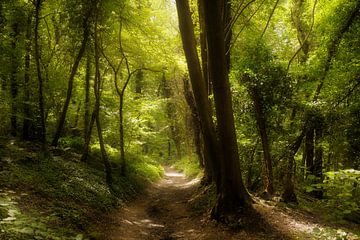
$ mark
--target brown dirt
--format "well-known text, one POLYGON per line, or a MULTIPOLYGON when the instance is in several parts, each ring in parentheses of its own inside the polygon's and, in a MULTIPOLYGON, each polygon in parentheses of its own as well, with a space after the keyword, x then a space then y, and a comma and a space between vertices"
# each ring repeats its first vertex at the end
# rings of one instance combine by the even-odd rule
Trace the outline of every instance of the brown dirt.
POLYGON ((173 169, 168 167, 165 170, 165 175, 163 179, 157 183, 150 186, 144 195, 124 208, 116 211, 107 216, 104 224, 101 228, 103 233, 101 239, 112 240, 176 240, 180 239, 195 240, 207 240, 256 239, 316 239, 311 235, 313 228, 321 228, 321 225, 315 221, 311 215, 304 215, 278 207, 270 205, 257 199, 254 208, 258 213, 260 217, 258 223, 245 229, 241 229, 236 231, 209 219, 208 215, 195 215, 189 207, 189 201, 198 190, 198 180, 187 180, 183 174, 177 172, 173 169))

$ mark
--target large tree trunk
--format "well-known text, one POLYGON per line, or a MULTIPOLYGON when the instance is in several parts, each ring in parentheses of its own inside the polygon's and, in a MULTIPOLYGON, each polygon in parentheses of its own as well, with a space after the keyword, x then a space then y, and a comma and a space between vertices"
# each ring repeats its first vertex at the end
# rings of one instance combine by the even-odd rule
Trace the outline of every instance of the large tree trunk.
POLYGON ((274 193, 273 179, 272 166, 272 161, 270 148, 270 144, 268 138, 266 123, 266 117, 262 100, 259 94, 259 89, 256 87, 251 87, 250 94, 253 100, 255 108, 256 121, 260 135, 262 144, 263 152, 263 163, 265 168, 265 172, 263 174, 265 193, 271 195, 274 193))
POLYGON ((25 46, 24 67, 24 101, 23 108, 24 116, 22 134, 22 138, 25 140, 29 140, 30 138, 31 118, 32 120, 31 114, 30 93, 30 77, 31 45, 31 41, 32 43, 31 34, 32 14, 28 12, 27 20, 27 24, 25 40, 25 46))
POLYGON ((35 26, 34 31, 35 53, 35 59, 36 67, 38 82, 38 98, 40 125, 40 135, 39 137, 42 144, 43 151, 44 150, 46 149, 46 135, 45 114, 44 107, 43 86, 43 81, 41 67, 40 58, 41 58, 39 42, 39 31, 40 17, 40 13, 42 5, 42 0, 35 0, 34 5, 35 3, 35 26))
POLYGON ((209 83, 208 68, 207 51, 206 34, 205 29, 204 12, 204 8, 203 4, 204 0, 198 0, 198 12, 199 16, 200 34, 200 43, 201 63, 202 70, 203 76, 203 80, 204 78, 206 88, 206 92, 210 95, 212 94, 212 86, 210 82, 209 83))
POLYGON ((179 25, 184 51, 186 57, 188 69, 195 100, 199 115, 204 142, 204 148, 209 150, 208 158, 205 157, 213 178, 219 189, 220 184, 219 161, 222 158, 219 145, 217 141, 214 124, 212 119, 211 112, 212 112, 208 96, 206 84, 203 78, 197 51, 193 25, 189 8, 189 4, 187 0, 177 0, 176 2, 179 21, 179 25))
POLYGON ((89 10, 83 24, 84 29, 83 32, 83 38, 80 49, 72 67, 70 75, 68 80, 68 84, 67 93, 65 101, 63 108, 58 124, 57 129, 52 142, 52 146, 57 146, 59 138, 60 138, 65 122, 67 112, 70 102, 72 94, 73 86, 74 79, 77 72, 78 67, 86 49, 87 43, 89 36, 90 32, 89 31, 89 27, 88 18, 89 20, 91 10, 89 10))
POLYGON ((222 16, 223 4, 222 0, 204 1, 204 8, 205 26, 207 38, 208 50, 208 65, 210 78, 213 85, 213 89, 218 127, 218 134, 223 158, 220 163, 221 179, 218 202, 213 212, 213 217, 220 220, 224 216, 237 212, 242 208, 247 208, 250 204, 250 197, 243 183, 238 150, 232 105, 232 98, 230 90, 230 86, 228 76, 228 69, 225 44, 224 27, 222 16))
POLYGON ((211 170, 208 164, 207 163, 209 158, 208 153, 210 155, 209 150, 205 149, 205 147, 203 143, 203 137, 201 131, 201 122, 200 122, 198 110, 196 106, 193 94, 190 88, 190 84, 186 78, 183 79, 184 83, 184 95, 187 103, 191 111, 194 138, 195 150, 198 157, 200 166, 205 169, 204 170, 204 176, 202 180, 202 183, 206 185, 210 183, 212 181, 211 170))

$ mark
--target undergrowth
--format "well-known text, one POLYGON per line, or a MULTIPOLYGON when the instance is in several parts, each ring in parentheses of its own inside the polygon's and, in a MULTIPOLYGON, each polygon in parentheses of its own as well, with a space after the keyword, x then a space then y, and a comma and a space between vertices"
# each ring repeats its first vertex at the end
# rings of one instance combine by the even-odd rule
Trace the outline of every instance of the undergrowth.
POLYGON ((116 197, 110 192, 105 182, 105 174, 96 148, 94 146, 88 163, 80 162, 79 145, 78 141, 61 141, 61 149, 51 149, 47 157, 43 157, 39 153, 40 147, 32 143, 18 142, 14 141, 6 142, 0 138, 0 239, 97 239, 98 234, 93 226, 100 224, 105 213, 123 205, 127 201, 133 198, 143 190, 145 182, 155 181, 161 177, 163 169, 151 160, 132 156, 129 160, 127 177, 122 177, 117 173, 118 159, 116 150, 108 151, 110 160, 114 170, 113 175, 115 187, 117 191, 116 197))
POLYGON ((193 159, 188 157, 189 156, 186 156, 181 159, 177 161, 173 164, 174 168, 184 173, 186 177, 190 178, 201 177, 202 171, 199 165, 199 164, 198 160, 193 159))

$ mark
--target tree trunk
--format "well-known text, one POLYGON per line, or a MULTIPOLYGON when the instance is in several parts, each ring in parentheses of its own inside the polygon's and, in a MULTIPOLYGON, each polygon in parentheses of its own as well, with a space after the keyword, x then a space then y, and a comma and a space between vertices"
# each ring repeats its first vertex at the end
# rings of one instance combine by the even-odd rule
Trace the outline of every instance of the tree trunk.
POLYGON ((207 51, 206 34, 205 30, 204 11, 203 0, 198 0, 198 12, 199 16, 200 34, 200 46, 201 60, 201 64, 203 76, 204 82, 205 80, 206 91, 208 95, 212 95, 212 86, 210 82, 209 83, 208 68, 207 51))
POLYGON ((84 115, 84 142, 86 142, 88 130, 89 130, 90 118, 90 87, 91 69, 91 63, 90 54, 88 54, 87 57, 86 67, 85 84, 85 97, 84 110, 85 108, 84 115))
POLYGON ((260 90, 256 87, 250 87, 250 94, 252 99, 254 103, 255 109, 256 121, 260 135, 262 144, 263 152, 263 162, 265 169, 263 176, 264 181, 265 193, 270 195, 274 194, 273 180, 272 165, 272 161, 270 148, 270 144, 268 138, 266 123, 266 117, 262 100, 258 92, 260 90))
POLYGON ((95 29, 94 34, 95 44, 94 49, 95 47, 95 78, 94 85, 95 101, 95 105, 94 112, 98 135, 101 152, 102 158, 104 165, 106 177, 106 182, 111 192, 112 190, 113 192, 112 179, 112 171, 110 163, 108 159, 103 138, 101 125, 100 120, 100 96, 101 98, 100 91, 101 86, 100 65, 99 43, 98 36, 98 16, 97 16, 95 24, 95 29))
POLYGON ((38 82, 38 98, 40 125, 40 142, 41 140, 43 150, 47 149, 46 148, 46 135, 45 114, 44 107, 43 86, 43 81, 41 67, 40 58, 41 58, 39 42, 39 31, 40 17, 40 13, 42 5, 42 0, 35 0, 34 5, 35 3, 35 26, 34 31, 35 53, 35 59, 36 67, 38 82))
POLYGON ((67 112, 70 102, 72 94, 74 78, 77 72, 78 67, 86 49, 87 42, 89 37, 89 29, 88 18, 90 17, 90 13, 87 13, 87 16, 84 21, 84 27, 83 38, 80 49, 72 67, 70 75, 68 80, 68 84, 67 93, 65 101, 63 108, 58 124, 57 129, 52 142, 52 146, 57 146, 59 138, 60 138, 65 122, 67 112))
POLYGON ((119 97, 119 129, 120 147, 120 161, 121 173, 120 171, 121 176, 125 176, 126 170, 125 150, 124 141, 124 133, 123 112, 124 96, 122 93, 119 97))
MULTIPOLYGON (((186 102, 190 109, 191 113, 191 118, 193 130, 193 136, 196 154, 197 154, 199 160, 199 164, 203 169, 205 166, 204 154, 203 152, 201 138, 201 128, 199 119, 198 115, 198 111, 196 107, 195 102, 192 91, 191 91, 189 83, 187 79, 183 77, 184 89, 184 94, 186 102)), ((205 174, 203 175, 207 175, 206 170, 205 168, 205 174)))
POLYGON ((193 25, 188 1, 186 0, 177 0, 176 3, 179 21, 179 25, 183 46, 184 52, 186 57, 189 74, 194 95, 195 102, 198 110, 201 127, 204 143, 204 147, 209 150, 208 158, 204 158, 209 161, 207 163, 211 172, 212 177, 218 188, 220 187, 219 170, 219 162, 221 158, 221 154, 219 144, 218 144, 214 125, 211 114, 212 110, 209 102, 206 84, 203 78, 197 51, 193 25))
POLYGON ((31 119, 32 119, 31 114, 30 93, 30 74, 31 48, 31 44, 32 40, 31 35, 32 13, 28 13, 27 22, 26 34, 25 39, 25 47, 24 68, 24 101, 23 108, 24 116, 22 133, 22 137, 25 141, 30 139, 30 135, 31 119))
POLYGON ((306 171, 306 176, 310 174, 311 175, 313 174, 314 170, 314 128, 311 126, 307 129, 305 137, 305 160, 307 172, 306 171))
POLYGON ((230 90, 230 86, 228 76, 228 70, 225 44, 224 27, 222 16, 223 1, 218 0, 216 1, 204 1, 204 9, 205 25, 208 48, 208 65, 210 78, 213 85, 214 98, 215 102, 217 122, 218 124, 217 129, 223 158, 220 163, 221 181, 219 195, 217 205, 213 212, 213 217, 220 220, 227 215, 237 213, 240 209, 249 207, 251 201, 250 197, 243 183, 238 150, 232 105, 232 98, 230 90))
POLYGON ((19 64, 17 53, 17 47, 18 37, 20 33, 20 31, 18 23, 12 23, 11 44, 12 53, 11 62, 11 70, 10 81, 11 103, 11 115, 10 119, 11 125, 11 135, 15 137, 16 135, 17 137, 17 111, 18 85, 18 81, 17 77, 19 64))
MULTIPOLYGON (((318 117, 316 120, 315 131, 315 155, 314 162, 313 173, 316 178, 316 183, 322 183, 323 179, 322 173, 323 163, 323 149, 321 143, 322 143, 323 133, 323 121, 322 117, 318 117)), ((314 192, 314 196, 318 198, 322 198, 323 194, 323 193, 322 189, 318 189, 314 192)))
POLYGON ((305 130, 303 130, 299 136, 298 136, 294 142, 289 148, 287 154, 286 152, 286 157, 288 162, 286 171, 285 175, 284 190, 282 197, 284 202, 292 202, 297 203, 297 198, 295 192, 294 178, 293 174, 294 166, 295 159, 294 158, 297 152, 301 145, 303 139, 305 135, 305 130))

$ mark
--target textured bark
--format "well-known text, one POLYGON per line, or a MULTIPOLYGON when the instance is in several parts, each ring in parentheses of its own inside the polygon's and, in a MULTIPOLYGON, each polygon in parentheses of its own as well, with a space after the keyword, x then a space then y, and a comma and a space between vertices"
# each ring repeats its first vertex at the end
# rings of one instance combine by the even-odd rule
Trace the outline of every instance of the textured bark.
POLYGON ((41 63, 40 58, 41 58, 39 42, 39 31, 40 17, 40 13, 42 5, 42 0, 35 0, 34 5, 35 3, 35 17, 34 15, 35 21, 34 33, 35 53, 35 58, 36 68, 38 83, 38 102, 40 126, 40 136, 39 136, 41 143, 42 141, 42 147, 44 151, 46 148, 46 135, 45 114, 44 107, 43 86, 43 81, 41 67, 41 63))
POLYGON ((223 157, 220 162, 221 182, 219 191, 217 204, 213 212, 213 217, 220 220, 229 214, 233 214, 237 212, 242 208, 247 208, 251 200, 249 195, 243 183, 240 165, 233 113, 232 104, 232 98, 230 90, 230 86, 228 76, 228 68, 227 63, 223 18, 222 20, 223 1, 219 0, 215 1, 204 1, 204 9, 205 25, 208 48, 208 65, 210 78, 213 85, 214 98, 216 111, 218 136, 223 157))
POLYGON ((62 131, 63 130, 68 109, 72 95, 74 79, 77 72, 78 67, 86 49, 87 44, 90 32, 89 31, 89 25, 88 20, 92 11, 89 10, 83 24, 84 29, 83 32, 83 38, 80 49, 75 60, 73 65, 71 71, 68 81, 67 93, 65 101, 62 112, 60 116, 57 128, 52 142, 52 146, 57 146, 59 138, 60 138, 62 131))
POLYGON ((197 52, 195 36, 188 1, 184 0, 177 0, 176 3, 179 21, 179 25, 183 46, 188 68, 195 101, 198 111, 201 124, 201 130, 203 135, 205 148, 209 150, 209 169, 211 169, 213 179, 219 188, 220 185, 219 172, 219 160, 222 158, 215 131, 215 128, 212 119, 211 112, 212 112, 208 96, 206 84, 203 77, 197 52))

